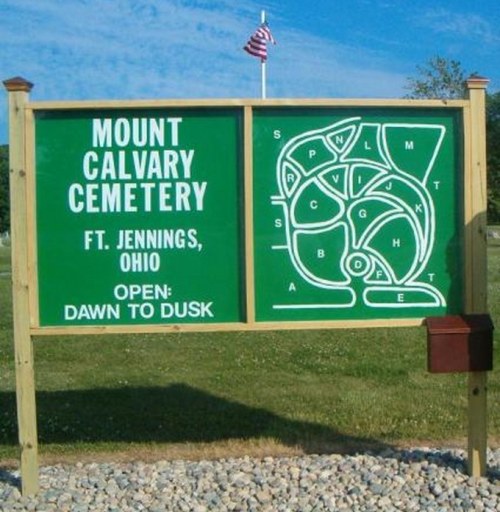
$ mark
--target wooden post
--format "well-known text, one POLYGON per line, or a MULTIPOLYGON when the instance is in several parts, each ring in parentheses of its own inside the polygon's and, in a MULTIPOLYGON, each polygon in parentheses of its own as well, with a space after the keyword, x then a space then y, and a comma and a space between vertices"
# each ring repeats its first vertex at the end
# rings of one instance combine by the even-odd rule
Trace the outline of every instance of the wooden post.
POLYGON ((18 429, 20 449, 22 488, 23 495, 35 494, 39 491, 38 470, 38 450, 33 350, 30 332, 27 225, 27 199, 25 140, 25 111, 24 107, 33 84, 21 78, 17 77, 3 82, 9 94, 9 147, 11 232, 13 313, 13 323, 15 358, 18 429))
MULTIPOLYGON (((470 103, 469 134, 470 138, 469 161, 465 164, 470 166, 469 190, 464 190, 468 196, 466 218, 467 226, 470 259, 468 263, 470 267, 467 297, 467 313, 487 313, 487 221, 486 217, 487 203, 486 127, 485 118, 485 91, 489 80, 474 75, 467 80, 468 93, 470 103)), ((487 429, 487 372, 470 372, 468 376, 468 471, 471 476, 477 477, 486 475, 487 429)))

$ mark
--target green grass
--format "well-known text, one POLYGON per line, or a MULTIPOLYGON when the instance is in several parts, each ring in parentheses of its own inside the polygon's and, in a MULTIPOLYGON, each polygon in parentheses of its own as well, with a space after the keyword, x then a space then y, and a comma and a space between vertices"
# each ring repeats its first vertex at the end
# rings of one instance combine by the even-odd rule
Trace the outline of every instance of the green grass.
MULTIPOLYGON (((465 438, 467 417, 466 375, 430 375, 426 369, 426 332, 424 328, 384 329, 239 333, 196 333, 54 337, 38 337, 34 342, 40 451, 46 454, 76 454, 185 443, 209 443, 234 440, 273 440, 282 445, 296 446, 306 451, 326 450, 337 445, 366 446, 423 440, 441 442, 465 438)), ((0 459, 17 457, 14 362, 13 358, 8 250, 0 248, 0 459)), ((489 296, 491 313, 496 324, 500 325, 500 245, 489 248, 489 296)), ((500 440, 500 378, 495 370, 489 376, 489 438, 500 440)), ((498 332, 495 337, 495 368, 499 367, 498 332)))

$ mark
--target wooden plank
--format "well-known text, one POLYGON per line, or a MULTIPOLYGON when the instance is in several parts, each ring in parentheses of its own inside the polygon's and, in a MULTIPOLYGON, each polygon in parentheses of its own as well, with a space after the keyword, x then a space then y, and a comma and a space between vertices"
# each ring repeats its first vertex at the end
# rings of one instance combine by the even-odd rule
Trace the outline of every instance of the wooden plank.
POLYGON ((255 290, 254 267, 254 241, 253 218, 253 118, 253 112, 251 107, 247 106, 244 109, 244 194, 245 202, 244 206, 245 210, 245 261, 246 315, 247 323, 253 324, 255 321, 255 290))
POLYGON ((29 326, 30 313, 29 306, 28 248, 27 231, 27 192, 25 158, 25 107, 32 84, 23 80, 16 79, 3 82, 9 93, 9 144, 11 227, 13 309, 13 323, 16 377, 16 392, 19 440, 21 455, 21 468, 22 490, 24 495, 36 494, 39 490, 38 473, 38 451, 33 349, 29 326))
MULTIPOLYGON (((469 253, 470 260, 465 263, 470 267, 468 298, 467 303, 467 313, 487 313, 487 248, 486 229, 487 185, 485 107, 485 91, 488 81, 479 77, 471 77, 467 82, 469 92, 470 110, 469 115, 470 151, 467 164, 469 168, 470 202, 467 206, 468 212, 468 224, 466 228, 468 235, 468 242, 471 246, 469 253)), ((475 477, 484 476, 486 472, 487 438, 487 372, 470 372, 468 379, 468 469, 470 474, 475 477)))
POLYGON ((409 327, 416 327, 424 325, 425 318, 412 318, 408 319, 396 319, 389 321, 385 319, 358 320, 316 321, 277 322, 206 324, 166 324, 144 325, 127 325, 105 326, 34 327, 30 328, 31 335, 41 336, 62 335, 116 334, 130 334, 188 332, 210 332, 219 331, 223 332, 242 331, 296 330, 349 329, 409 327))
POLYGON ((30 102, 27 107, 34 110, 108 109, 137 108, 150 108, 201 107, 235 107, 258 106, 268 107, 279 106, 341 107, 351 107, 356 106, 365 107, 410 107, 463 108, 466 103, 464 100, 425 100, 403 99, 342 99, 320 98, 311 99, 282 98, 278 99, 170 99, 130 100, 97 100, 75 101, 43 101, 30 102))
POLYGON ((34 116, 32 110, 27 109, 25 117, 25 154, 26 168, 27 226, 28 248, 28 277, 30 285, 29 290, 30 312, 30 326, 39 326, 38 291, 37 254, 36 217, 36 197, 34 135, 34 116))
POLYGON ((472 311, 472 289, 473 287, 472 270, 473 250, 473 244, 470 227, 473 219, 472 202, 472 196, 471 147, 471 130, 470 107, 468 104, 463 111, 464 149, 464 188, 463 192, 464 210, 464 271, 464 312, 472 311))

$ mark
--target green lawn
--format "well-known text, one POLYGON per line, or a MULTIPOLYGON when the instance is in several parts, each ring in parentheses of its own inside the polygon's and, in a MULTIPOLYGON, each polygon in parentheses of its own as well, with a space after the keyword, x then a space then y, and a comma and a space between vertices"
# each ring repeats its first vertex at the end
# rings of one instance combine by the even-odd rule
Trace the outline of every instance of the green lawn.
MULTIPOLYGON (((236 333, 39 337, 35 341, 38 423, 41 454, 77 454, 93 452, 125 450, 129 447, 167 447, 173 443, 209 443, 234 440, 269 440, 280 445, 296 446, 305 451, 327 450, 338 445, 359 446, 418 441, 441 442, 465 439, 467 418, 466 375, 430 375, 426 369, 426 332, 424 328, 236 333)), ((14 366, 13 362, 9 265, 7 249, 0 249, 0 459, 17 457, 14 366)), ((500 326, 500 245, 489 248, 489 284, 490 310, 496 324, 500 326)), ((500 439, 500 377, 496 370, 489 377, 489 435, 496 444, 500 439)), ((495 366, 499 369, 498 332, 495 337, 495 366)))

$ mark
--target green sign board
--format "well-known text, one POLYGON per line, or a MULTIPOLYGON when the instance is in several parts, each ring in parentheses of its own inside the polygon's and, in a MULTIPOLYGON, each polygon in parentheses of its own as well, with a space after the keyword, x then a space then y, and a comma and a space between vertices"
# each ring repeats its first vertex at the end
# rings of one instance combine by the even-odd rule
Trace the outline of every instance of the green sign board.
POLYGON ((256 300, 256 321, 365 319, 426 317, 462 311, 462 193, 463 173, 460 111, 447 109, 307 108, 262 108, 254 110, 254 205, 256 300))
POLYGON ((157 109, 40 111, 35 115, 36 205, 39 313, 40 326, 240 322, 242 318, 241 274, 242 270, 240 228, 242 161, 241 112, 236 109, 170 109, 157 109))
POLYGON ((36 254, 39 326, 198 324, 248 324, 252 329, 269 322, 407 319, 455 313, 463 311, 463 122, 460 108, 254 106, 249 124, 246 110, 237 106, 177 107, 38 110, 35 115, 36 254))

